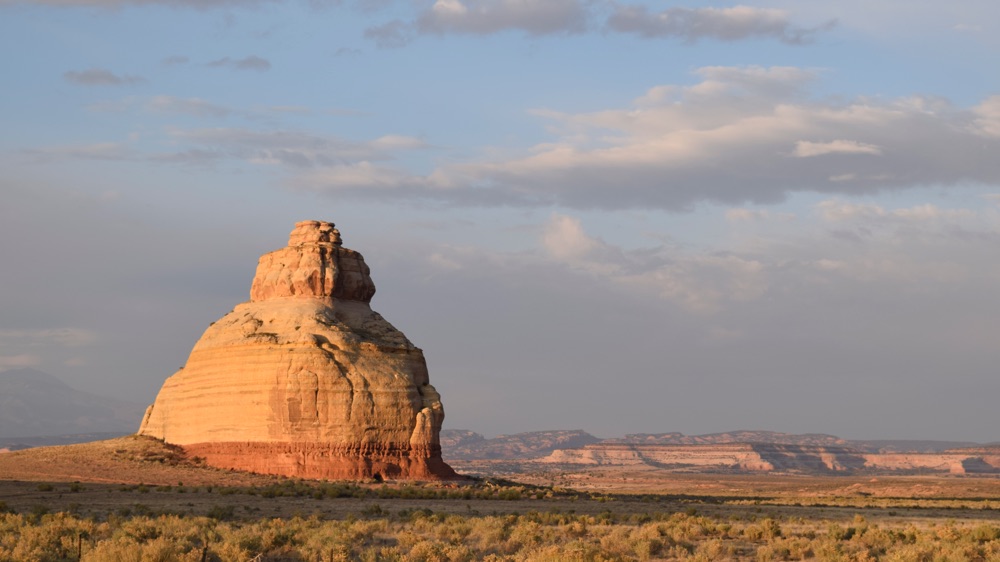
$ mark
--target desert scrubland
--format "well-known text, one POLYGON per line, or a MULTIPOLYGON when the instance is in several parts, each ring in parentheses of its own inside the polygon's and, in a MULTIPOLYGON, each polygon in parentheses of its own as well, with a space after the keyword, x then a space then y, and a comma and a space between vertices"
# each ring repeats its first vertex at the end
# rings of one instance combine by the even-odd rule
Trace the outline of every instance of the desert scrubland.
POLYGON ((563 477, 582 486, 576 488, 542 483, 485 478, 449 483, 326 482, 250 474, 208 467, 153 439, 129 437, 93 444, 33 449, 0 455, 0 560, 221 560, 225 561, 274 560, 748 560, 1000 560, 1000 480, 987 476, 904 475, 900 476, 826 476, 783 474, 682 474, 647 471, 640 487, 628 490, 638 476, 614 467, 563 477))

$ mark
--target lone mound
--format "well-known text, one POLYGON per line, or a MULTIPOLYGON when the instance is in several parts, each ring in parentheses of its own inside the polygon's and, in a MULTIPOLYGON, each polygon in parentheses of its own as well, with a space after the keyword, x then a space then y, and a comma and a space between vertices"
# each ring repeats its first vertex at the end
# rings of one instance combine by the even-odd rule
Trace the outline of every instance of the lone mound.
POLYGON ((139 433, 179 445, 190 455, 201 457, 211 466, 287 476, 334 479, 406 479, 429 480, 457 478, 456 473, 440 459, 439 431, 445 414, 438 393, 430 383, 423 352, 368 305, 376 290, 361 253, 344 248, 333 223, 318 221, 297 222, 287 247, 261 256, 251 290, 251 298, 208 328, 194 347, 185 366, 165 382, 156 399, 146 412, 139 433))
POLYGON ((9 480, 55 482, 81 482, 168 485, 183 482, 190 485, 207 485, 230 486, 264 485, 275 481, 275 477, 222 470, 205 466, 200 460, 187 455, 182 448, 152 438, 133 435, 102 441, 79 444, 35 448, 0 454, 0 479, 9 480))

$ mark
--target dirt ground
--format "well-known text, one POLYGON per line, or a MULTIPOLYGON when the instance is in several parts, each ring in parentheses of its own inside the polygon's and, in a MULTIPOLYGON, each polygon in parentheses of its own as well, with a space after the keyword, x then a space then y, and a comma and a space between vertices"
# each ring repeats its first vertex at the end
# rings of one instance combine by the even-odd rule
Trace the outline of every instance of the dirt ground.
POLYGON ((869 520, 903 521, 980 520, 996 524, 1000 519, 1000 479, 993 477, 941 476, 812 476, 781 474, 679 474, 640 468, 572 470, 566 466, 536 473, 500 474, 515 483, 478 482, 407 484, 356 483, 359 497, 330 497, 324 494, 278 495, 264 493, 270 486, 292 486, 307 490, 325 484, 208 468, 186 458, 181 450, 147 438, 127 437, 79 445, 40 448, 0 454, 0 509, 28 513, 67 511, 89 516, 171 513, 245 518, 311 516, 335 518, 393 515, 413 510, 470 515, 522 513, 532 511, 586 514, 631 514, 681 512, 745 519, 760 517, 849 520, 860 514, 869 520), (402 497, 396 492, 405 487, 436 493, 467 489, 517 489, 519 499, 421 499, 402 497))
POLYGON ((63 511, 100 518, 113 514, 123 515, 171 513, 185 515, 204 515, 223 514, 228 518, 277 518, 318 516, 327 519, 398 514, 416 510, 463 515, 494 515, 538 511, 596 515, 607 512, 621 515, 684 512, 728 518, 750 519, 763 517, 838 520, 848 521, 860 514, 870 521, 921 522, 953 520, 1000 522, 1000 510, 971 503, 956 506, 930 505, 925 507, 902 505, 885 506, 782 503, 767 497, 753 499, 666 495, 656 496, 604 495, 596 496, 581 495, 548 499, 489 500, 483 499, 330 498, 296 497, 265 497, 253 488, 232 488, 176 486, 134 486, 99 483, 46 483, 0 480, 0 501, 7 510, 25 513, 63 511))

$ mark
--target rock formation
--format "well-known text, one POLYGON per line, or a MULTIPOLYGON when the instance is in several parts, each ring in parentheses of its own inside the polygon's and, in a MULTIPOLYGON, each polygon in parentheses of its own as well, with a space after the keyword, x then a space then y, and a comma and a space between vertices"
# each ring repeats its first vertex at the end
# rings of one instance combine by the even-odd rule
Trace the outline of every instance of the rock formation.
POLYGON ((194 347, 185 366, 165 382, 154 403, 147 410, 138 433, 183 446, 188 453, 205 459, 209 465, 271 474, 328 479, 448 479, 457 475, 440 457, 439 433, 444 414, 439 395, 430 384, 423 352, 368 305, 376 290, 361 254, 343 247, 339 233, 330 222, 307 221, 296 224, 287 247, 261 256, 251 290, 250 299, 210 326, 194 347))
POLYGON ((959 449, 935 453, 917 452, 870 453, 847 447, 758 443, 680 444, 632 444, 609 440, 574 449, 556 449, 547 457, 535 459, 538 463, 564 465, 622 466, 644 465, 679 472, 741 471, 746 472, 777 472, 811 474, 848 474, 871 473, 923 474, 946 473, 955 474, 1000 473, 1000 450, 988 448, 980 449, 959 449))

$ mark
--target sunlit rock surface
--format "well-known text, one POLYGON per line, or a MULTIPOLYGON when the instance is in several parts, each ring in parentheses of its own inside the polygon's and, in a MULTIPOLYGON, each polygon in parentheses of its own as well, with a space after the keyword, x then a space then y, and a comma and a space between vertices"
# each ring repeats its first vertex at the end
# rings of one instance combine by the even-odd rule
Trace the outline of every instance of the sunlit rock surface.
POLYGON ((139 432, 178 445, 214 466, 308 478, 345 479, 455 479, 456 474, 440 457, 439 433, 444 413, 438 392, 430 385, 423 352, 368 305, 376 290, 360 253, 342 247, 339 233, 330 222, 307 221, 296 224, 287 247, 261 256, 251 290, 251 298, 208 328, 194 347, 185 366, 167 380, 145 415, 139 432))

